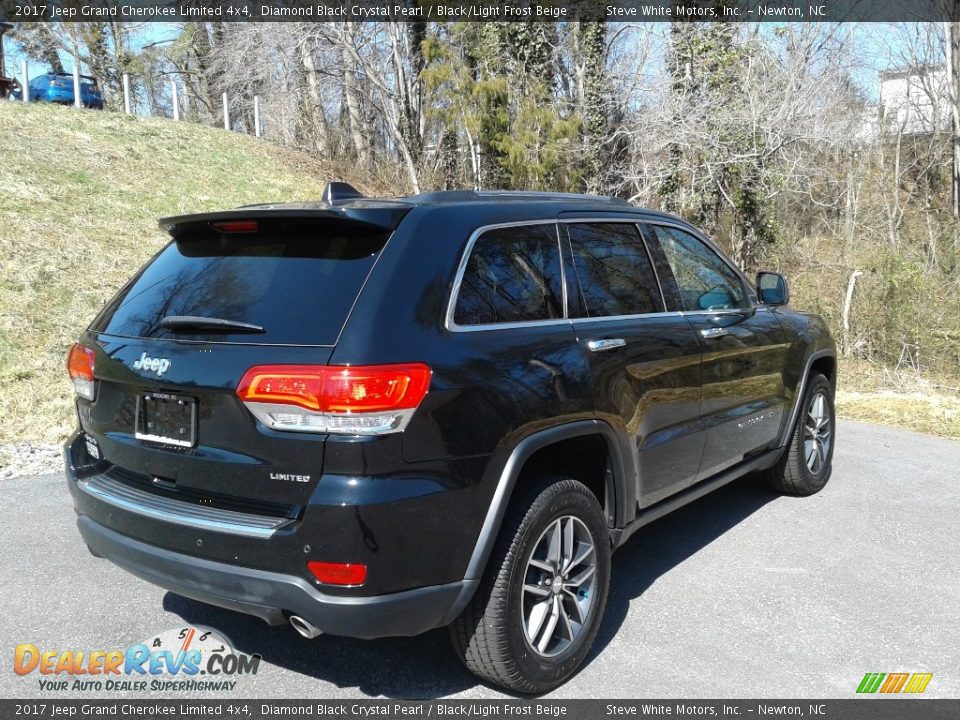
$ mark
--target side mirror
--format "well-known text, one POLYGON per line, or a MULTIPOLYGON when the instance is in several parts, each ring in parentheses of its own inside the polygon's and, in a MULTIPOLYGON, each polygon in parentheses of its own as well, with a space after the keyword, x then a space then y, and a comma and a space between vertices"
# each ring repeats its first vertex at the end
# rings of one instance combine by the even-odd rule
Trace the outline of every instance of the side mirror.
POLYGON ((759 301, 763 304, 773 306, 779 306, 786 305, 789 301, 789 289, 787 281, 784 275, 774 272, 761 272, 757 274, 757 294, 759 301))

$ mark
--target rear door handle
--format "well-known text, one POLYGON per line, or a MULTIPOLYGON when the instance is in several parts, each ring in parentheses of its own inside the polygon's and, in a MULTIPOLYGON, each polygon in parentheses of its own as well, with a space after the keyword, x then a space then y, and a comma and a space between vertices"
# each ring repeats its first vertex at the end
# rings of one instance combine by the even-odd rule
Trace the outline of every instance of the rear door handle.
POLYGON ((592 352, 602 352, 625 346, 625 340, 620 338, 612 338, 608 339, 603 339, 591 340, 587 342, 588 349, 592 352))

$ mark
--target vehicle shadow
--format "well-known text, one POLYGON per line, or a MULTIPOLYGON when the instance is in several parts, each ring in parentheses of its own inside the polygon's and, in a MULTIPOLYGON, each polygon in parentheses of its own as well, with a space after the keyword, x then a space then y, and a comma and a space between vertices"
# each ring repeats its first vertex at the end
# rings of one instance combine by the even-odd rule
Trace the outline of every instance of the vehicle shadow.
MULTIPOLYGON (((329 682, 340 688, 354 688, 363 695, 403 699, 425 699, 443 697, 473 688, 481 682, 455 659, 444 628, 410 638, 389 638, 369 641, 326 635, 310 640, 300 637, 290 626, 271 627, 250 616, 210 606, 168 592, 164 597, 163 608, 193 624, 208 626, 221 631, 244 653, 258 654, 268 663, 298 674, 329 682)), ((627 616, 631 600, 641 595, 657 579, 728 531, 777 496, 755 478, 748 475, 639 530, 613 557, 612 580, 605 616, 587 663, 593 662, 616 635, 627 616)), ((292 694, 302 696, 304 689, 297 688, 292 694)), ((276 687, 278 697, 287 689, 276 687)))
POLYGON ((769 488, 761 476, 751 473, 641 528, 612 556, 611 583, 604 619, 586 663, 598 656, 617 634, 627 616, 631 600, 641 596, 656 580, 736 526, 765 505, 781 496, 769 488))

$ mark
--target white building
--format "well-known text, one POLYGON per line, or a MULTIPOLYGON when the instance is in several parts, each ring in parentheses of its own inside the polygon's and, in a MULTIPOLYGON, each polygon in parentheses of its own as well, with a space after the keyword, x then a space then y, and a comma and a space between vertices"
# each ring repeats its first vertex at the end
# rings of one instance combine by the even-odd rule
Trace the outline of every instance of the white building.
POLYGON ((878 109, 878 120, 885 133, 919 134, 932 133, 936 128, 950 132, 950 112, 946 69, 941 66, 915 66, 888 70, 880 72, 880 101, 878 109))

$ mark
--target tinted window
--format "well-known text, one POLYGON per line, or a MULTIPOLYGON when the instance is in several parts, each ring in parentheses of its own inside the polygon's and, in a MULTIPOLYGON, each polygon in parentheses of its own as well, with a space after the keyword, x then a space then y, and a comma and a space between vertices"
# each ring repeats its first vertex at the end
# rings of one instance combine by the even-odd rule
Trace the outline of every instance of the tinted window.
POLYGON ((552 224, 494 229, 483 233, 474 244, 460 288, 455 309, 454 320, 458 325, 469 325, 544 320, 562 318, 564 314, 562 299, 562 279, 556 227, 552 224))
POLYGON ((577 223, 567 225, 572 248, 575 268, 583 301, 589 317, 631 315, 663 311, 662 297, 647 253, 635 225, 625 223, 577 223))
POLYGON ((385 235, 351 234, 347 231, 286 229, 249 236, 228 236, 208 232, 170 244, 105 309, 92 325, 92 330, 130 337, 170 337, 235 342, 322 345, 334 344, 350 310, 385 241, 385 235), (256 334, 199 332, 161 328, 158 323, 166 316, 195 316, 219 318, 261 326, 265 332, 256 334))
POLYGON ((656 234, 676 281, 683 304, 683 309, 688 311, 729 309, 749 307, 749 300, 743 284, 738 275, 720 256, 704 243, 689 233, 675 228, 664 226, 651 226, 656 234))

